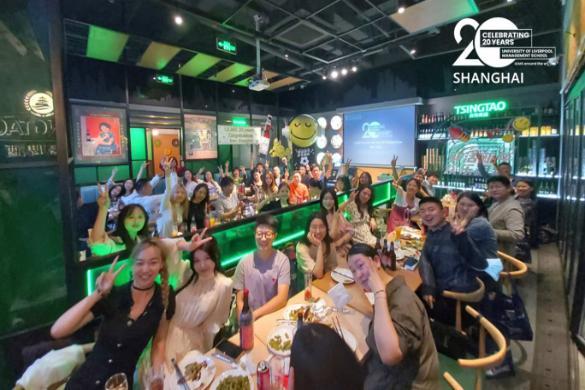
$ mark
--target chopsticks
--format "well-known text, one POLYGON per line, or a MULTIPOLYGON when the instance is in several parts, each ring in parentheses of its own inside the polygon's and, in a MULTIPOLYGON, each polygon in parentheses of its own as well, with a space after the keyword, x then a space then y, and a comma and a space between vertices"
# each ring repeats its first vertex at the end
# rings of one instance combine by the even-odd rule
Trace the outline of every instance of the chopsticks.
POLYGON ((352 282, 356 282, 355 281, 353 278, 353 277, 348 276, 345 274, 338 272, 334 270, 331 271, 331 272, 336 274, 342 276, 344 279, 349 280, 352 282))
POLYGON ((332 321, 335 329, 337 333, 341 336, 341 338, 345 340, 342 329, 339 319, 337 315, 336 315, 332 317, 332 321))
POLYGON ((178 379, 177 384, 181 385, 184 389, 189 390, 190 389, 184 376, 175 359, 173 358, 172 357, 171 361, 175 369, 178 379))

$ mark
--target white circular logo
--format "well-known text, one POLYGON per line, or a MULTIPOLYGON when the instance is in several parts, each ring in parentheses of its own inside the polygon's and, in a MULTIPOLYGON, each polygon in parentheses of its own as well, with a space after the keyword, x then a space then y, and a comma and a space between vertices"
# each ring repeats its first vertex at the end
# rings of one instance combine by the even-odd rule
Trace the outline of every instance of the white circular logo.
POLYGON ((319 152, 316 157, 316 163, 320 165, 322 160, 325 155, 325 153, 323 152, 319 152))
POLYGON ((338 133, 331 138, 331 146, 332 144, 333 148, 338 149, 341 147, 343 140, 343 139, 338 133))
POLYGON ((25 95, 24 102, 25 109, 35 116, 40 117, 46 117, 54 115, 54 110, 52 94, 50 91, 46 91, 40 92, 35 90, 31 90, 25 95))
POLYGON ((333 164, 337 166, 338 165, 342 162, 342 158, 340 154, 338 153, 334 153, 332 157, 333 164))
POLYGON ((331 122, 331 126, 333 130, 337 130, 341 129, 343 121, 342 120, 341 116, 337 115, 336 115, 332 117, 331 122))
POLYGON ((322 136, 317 137, 316 142, 317 147, 320 149, 324 149, 327 145, 327 139, 325 135, 320 135, 322 136))
POLYGON ((327 125, 327 119, 324 117, 319 117, 317 120, 318 124, 322 129, 326 129, 327 125))

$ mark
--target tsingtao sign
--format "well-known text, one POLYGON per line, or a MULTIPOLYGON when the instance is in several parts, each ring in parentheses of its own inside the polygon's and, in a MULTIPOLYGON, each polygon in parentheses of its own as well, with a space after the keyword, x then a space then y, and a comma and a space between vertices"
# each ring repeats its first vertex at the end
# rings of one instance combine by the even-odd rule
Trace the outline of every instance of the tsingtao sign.
POLYGON ((495 101, 490 101, 467 104, 454 106, 453 108, 455 115, 468 115, 469 118, 476 118, 489 117, 491 113, 500 112, 507 110, 508 106, 508 102, 504 100, 499 100, 495 101))

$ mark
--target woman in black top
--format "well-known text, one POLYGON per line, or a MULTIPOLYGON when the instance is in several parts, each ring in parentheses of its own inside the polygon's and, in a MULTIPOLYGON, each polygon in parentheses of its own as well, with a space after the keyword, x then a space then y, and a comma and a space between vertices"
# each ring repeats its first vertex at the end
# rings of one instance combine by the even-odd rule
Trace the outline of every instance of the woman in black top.
POLYGON ((97 317, 104 317, 102 322, 95 346, 84 364, 74 372, 65 389, 103 389, 108 378, 117 373, 125 372, 130 390, 132 388, 134 371, 139 357, 149 341, 154 336, 151 358, 155 367, 162 363, 167 324, 174 311, 174 297, 168 283, 168 274, 165 261, 166 252, 158 239, 147 239, 136 246, 131 256, 133 262, 132 269, 133 280, 125 285, 113 287, 115 279, 125 266, 114 271, 117 257, 112 264, 108 272, 101 274, 96 281, 96 288, 94 292, 80 301, 61 316, 51 328, 51 335, 57 339, 70 335, 97 317), (161 285, 155 284, 155 278, 161 274, 161 285))
POLYGON ((202 229, 206 227, 207 210, 209 202, 209 191, 208 186, 204 183, 199 183, 195 188, 189 204, 188 218, 189 230, 194 228, 198 229, 202 229))

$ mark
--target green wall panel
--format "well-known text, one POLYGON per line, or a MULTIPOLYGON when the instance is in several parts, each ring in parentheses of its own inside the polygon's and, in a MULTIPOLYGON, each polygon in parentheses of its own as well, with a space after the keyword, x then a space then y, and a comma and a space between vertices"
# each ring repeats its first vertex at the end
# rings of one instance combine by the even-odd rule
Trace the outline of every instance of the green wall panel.
MULTIPOLYGON (((136 177, 139 171, 141 166, 144 161, 133 161, 131 162, 132 168, 131 177, 132 179, 136 179, 136 177)), ((147 171, 146 173, 143 175, 147 175, 147 171)))
POLYGON ((87 185, 96 184, 97 180, 98 180, 97 175, 97 171, 95 166, 89 167, 77 167, 74 169, 75 185, 87 185))
POLYGON ((130 137, 131 151, 130 149, 131 160, 145 160, 147 158, 145 128, 130 128, 130 137))
MULTIPOLYGON (((115 166, 98 166, 97 168, 98 174, 98 178, 100 182, 106 182, 111 175, 112 170, 115 166)), ((129 166, 127 165, 119 165, 115 167, 118 169, 116 174, 115 181, 118 182, 126 179, 130 177, 129 166)))

